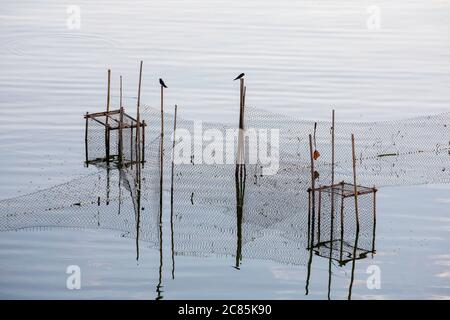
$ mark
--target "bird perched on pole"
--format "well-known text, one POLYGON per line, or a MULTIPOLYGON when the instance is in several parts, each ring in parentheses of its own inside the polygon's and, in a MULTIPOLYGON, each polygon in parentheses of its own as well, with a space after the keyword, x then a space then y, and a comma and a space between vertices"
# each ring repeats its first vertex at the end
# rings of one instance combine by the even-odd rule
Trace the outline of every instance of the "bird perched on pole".
POLYGON ((160 77, 159 80, 160 85, 164 87, 165 88, 167 88, 166 84, 164 82, 160 77))
POLYGON ((233 81, 240 79, 245 76, 245 73, 242 73, 238 75, 233 81))

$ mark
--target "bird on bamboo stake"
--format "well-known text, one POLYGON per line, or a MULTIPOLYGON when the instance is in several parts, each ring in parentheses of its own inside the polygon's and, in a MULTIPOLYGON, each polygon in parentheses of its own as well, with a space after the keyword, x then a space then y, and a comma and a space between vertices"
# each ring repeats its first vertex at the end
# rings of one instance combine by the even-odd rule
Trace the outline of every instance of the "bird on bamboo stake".
POLYGON ((245 73, 242 73, 238 75, 233 81, 243 78, 245 75, 245 73))
POLYGON ((160 85, 164 87, 165 88, 167 88, 166 84, 164 82, 160 77, 159 80, 160 85))

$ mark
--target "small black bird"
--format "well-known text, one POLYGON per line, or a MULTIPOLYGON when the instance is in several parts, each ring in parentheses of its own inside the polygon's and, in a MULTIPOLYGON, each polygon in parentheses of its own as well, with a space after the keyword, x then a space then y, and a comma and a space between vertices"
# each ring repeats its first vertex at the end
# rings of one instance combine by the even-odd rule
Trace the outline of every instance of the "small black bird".
POLYGON ((164 82, 160 77, 159 80, 160 85, 164 87, 164 88, 168 88, 167 87, 164 82))
POLYGON ((245 73, 242 73, 238 75, 233 81, 240 79, 245 76, 245 73))

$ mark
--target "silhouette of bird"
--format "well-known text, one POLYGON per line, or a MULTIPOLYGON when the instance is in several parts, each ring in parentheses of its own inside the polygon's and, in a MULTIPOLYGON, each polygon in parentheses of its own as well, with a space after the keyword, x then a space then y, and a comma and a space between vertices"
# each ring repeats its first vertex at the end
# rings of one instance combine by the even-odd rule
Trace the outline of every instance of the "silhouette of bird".
POLYGON ((233 81, 240 79, 245 76, 245 73, 242 73, 238 75, 233 81))
POLYGON ((160 85, 164 87, 165 88, 167 88, 166 84, 164 82, 160 77, 159 80, 160 85))

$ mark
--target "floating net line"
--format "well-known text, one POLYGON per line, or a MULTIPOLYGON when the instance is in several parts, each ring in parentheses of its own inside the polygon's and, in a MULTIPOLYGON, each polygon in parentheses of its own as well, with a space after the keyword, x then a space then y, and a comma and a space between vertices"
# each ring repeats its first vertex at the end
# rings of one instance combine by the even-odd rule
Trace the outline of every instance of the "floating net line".
MULTIPOLYGON (((174 194, 171 206, 169 196, 171 184, 172 141, 174 120, 172 114, 165 114, 163 190, 159 186, 160 168, 160 111, 149 107, 142 107, 141 117, 146 121, 145 162, 140 171, 140 190, 135 166, 119 169, 108 169, 100 164, 97 172, 45 190, 14 198, 0 201, 0 231, 49 226, 59 227, 104 228, 119 230, 126 236, 158 245, 161 238, 159 200, 162 192, 164 196, 164 208, 163 223, 173 219, 173 239, 175 255, 195 255, 224 254, 236 257, 236 266, 245 258, 269 259, 279 262, 304 265, 308 258, 307 248, 309 244, 308 195, 311 174, 308 135, 313 133, 315 146, 321 155, 315 162, 315 170, 320 174, 315 185, 322 186, 331 184, 331 122, 318 122, 314 131, 314 121, 304 121, 246 106, 246 129, 279 130, 279 143, 268 147, 267 151, 279 153, 278 172, 273 175, 265 175, 262 170, 267 166, 258 160, 254 163, 245 162, 245 190, 236 190, 235 164, 205 164, 194 154, 187 153, 187 163, 174 165, 174 194)), ((450 175, 449 161, 450 113, 403 120, 366 123, 335 122, 335 181, 351 181, 352 166, 350 133, 354 133, 356 138, 358 184, 372 186, 389 186, 448 182, 450 175)), ((196 122, 177 118, 177 149, 190 135, 192 150, 202 144, 195 136, 196 122)), ((329 209, 324 210, 325 214, 321 218, 321 238, 338 237, 337 230, 329 231, 329 209)), ((233 126, 202 122, 202 132, 213 130, 223 138, 233 126)), ((372 244, 373 235, 369 226, 360 231, 358 247, 369 248, 372 244)), ((362 199, 360 204, 361 220, 370 222, 371 203, 362 199)), ((354 219, 346 219, 347 244, 355 240, 354 219)), ((88 151, 101 156, 103 145, 97 141, 98 150, 88 151)), ((347 212, 354 210, 350 200, 347 212)), ((258 151, 247 148, 249 155, 258 151)))

